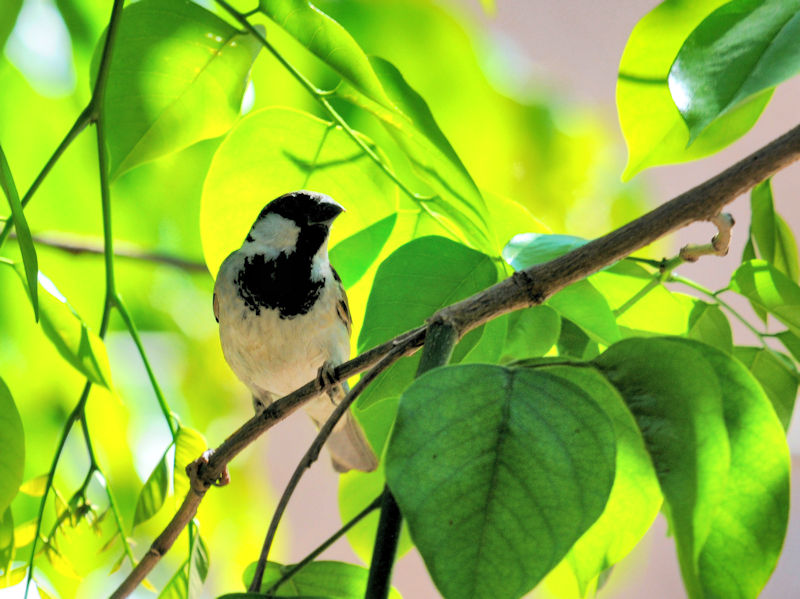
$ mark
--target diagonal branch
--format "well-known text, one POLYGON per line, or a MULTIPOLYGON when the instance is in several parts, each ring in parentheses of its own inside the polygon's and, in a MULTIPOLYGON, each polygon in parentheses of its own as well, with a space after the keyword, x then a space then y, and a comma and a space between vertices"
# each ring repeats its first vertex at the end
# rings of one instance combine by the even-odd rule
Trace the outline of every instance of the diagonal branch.
MULTIPOLYGON (((454 327, 459 337, 486 322, 508 312, 541 303, 549 296, 568 285, 584 278, 664 236, 693 222, 712 219, 726 205, 757 184, 800 158, 800 125, 707 181, 663 204, 652 211, 616 230, 549 262, 536 265, 474 295, 439 311, 436 318, 443 319, 454 327)), ((211 456, 207 463, 195 462, 189 469, 192 487, 179 510, 140 563, 113 594, 113 598, 127 597, 151 570, 191 519, 207 490, 221 475, 227 463, 264 432, 319 392, 317 382, 313 381, 272 404, 261 414, 251 419, 224 441, 211 456)), ((400 346, 404 355, 412 354, 424 343, 427 325, 406 333, 353 359, 336 368, 334 382, 340 382, 371 367, 400 346)))

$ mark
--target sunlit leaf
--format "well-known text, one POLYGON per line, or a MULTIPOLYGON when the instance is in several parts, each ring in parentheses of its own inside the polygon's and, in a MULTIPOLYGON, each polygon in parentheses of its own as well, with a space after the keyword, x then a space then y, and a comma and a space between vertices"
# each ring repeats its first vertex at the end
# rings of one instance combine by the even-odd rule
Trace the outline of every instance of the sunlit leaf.
POLYGON ((587 280, 582 280, 568 286, 547 299, 547 305, 553 308, 562 316, 578 326, 592 339, 605 345, 609 345, 620 339, 620 332, 614 316, 604 296, 587 280))
POLYGON ((556 577, 562 569, 565 575, 572 572, 581 595, 584 596, 592 581, 608 568, 622 559, 635 547, 653 523, 662 502, 658 481, 640 431, 618 392, 597 371, 583 367, 543 366, 541 371, 558 376, 565 381, 576 384, 590 395, 605 412, 613 424, 617 442, 616 464, 614 483, 606 506, 600 517, 578 540, 554 572, 556 577))
MULTIPOLYGON (((475 293, 495 283, 498 277, 496 266, 489 256, 442 237, 425 237, 409 242, 395 251, 379 266, 368 301, 363 324, 358 341, 358 348, 360 352, 375 346, 401 333, 421 325, 438 309, 475 293)), ((413 378, 419 358, 415 356, 401 360, 383 373, 365 391, 358 400, 358 405, 363 408, 385 397, 396 396, 413 378)), ((457 346, 455 352, 463 357, 480 339, 483 330, 476 329, 465 336, 457 346)))
POLYGON ((648 167, 682 162, 707 156, 732 143, 752 127, 769 100, 771 91, 765 91, 735 108, 714 122, 688 147, 689 131, 671 97, 667 79, 672 64, 684 41, 700 22, 726 0, 668 0, 661 3, 637 23, 628 40, 620 63, 616 97, 620 124, 628 149, 628 161, 622 178, 626 180, 648 167))
POLYGON ((734 272, 731 278, 730 289, 739 293, 754 303, 767 311, 796 332, 800 330, 800 287, 793 281, 769 263, 762 260, 753 260, 744 263, 734 272))
POLYGON ((190 488, 190 482, 185 470, 188 465, 198 458, 208 449, 208 444, 204 436, 200 433, 188 427, 181 426, 178 431, 176 439, 173 479, 173 485, 175 498, 177 502, 182 502, 190 488))
POLYGON ((368 158, 346 133, 327 122, 302 112, 280 108, 270 108, 251 113, 234 127, 214 155, 203 189, 200 219, 200 229, 205 259, 211 273, 215 274, 226 256, 241 245, 254 220, 268 202, 287 192, 302 189, 310 189, 328 194, 348 209, 332 227, 332 245, 397 212, 397 189, 376 164, 368 158))
POLYGON ((36 520, 30 520, 30 521, 20 524, 15 527, 14 533, 15 545, 19 548, 24 547, 31 543, 35 537, 36 531, 36 520))
POLYGON ((16 585, 24 580, 28 570, 26 566, 21 566, 11 570, 8 575, 0 576, 0 588, 5 588, 16 585))
POLYGON ((260 10, 293 36, 324 62, 344 77, 366 96, 388 108, 393 108, 392 103, 387 96, 366 55, 346 29, 307 0, 260 0, 259 5, 260 10))
POLYGON ((22 422, 14 400, 9 389, 0 377, 0 448, 3 448, 0 452, 0 513, 4 512, 16 495, 22 483, 25 460, 25 440, 22 422))
POLYGON ((463 365, 437 369, 420 377, 404 392, 386 458, 387 481, 408 523, 411 534, 436 585, 446 597, 518 597, 530 590, 560 560, 603 511, 613 483, 615 454, 614 432, 608 417, 596 404, 589 389, 540 371, 487 365, 463 365))
POLYGON ((654 465, 667 506, 666 512, 676 541, 678 556, 688 595, 693 598, 702 596, 693 570, 708 537, 718 508, 724 497, 728 478, 731 451, 723 411, 722 389, 714 368, 704 357, 705 352, 670 338, 631 338, 615 344, 597 358, 595 363, 620 393, 637 422, 654 465))
MULTIPOLYGON (((758 249, 758 257, 769 262, 780 271, 796 282, 800 273, 800 266, 798 266, 798 248, 792 232, 786 223, 775 210, 771 185, 769 178, 752 189, 751 196, 751 222, 750 231, 751 237, 758 249)), ((748 260, 756 257, 754 251, 752 255, 748 260)))
MULTIPOLYGON (((274 596, 279 597, 315 597, 330 599, 362 599, 365 593, 369 571, 363 567, 336 561, 312 561, 290 579, 279 587, 274 596)), ((264 573, 261 589, 263 593, 277 581, 289 567, 273 562, 268 562, 264 573)), ((243 575, 244 584, 248 587, 254 576, 255 564, 251 563, 246 569, 243 575)), ((388 597, 392 599, 401 599, 401 594, 391 587, 388 597)))
POLYGON ((21 204, 16 185, 4 152, 0 146, 0 185, 7 199, 13 217, 19 245, 22 256, 29 295, 33 307, 35 320, 39 319, 39 307, 37 277, 38 271, 38 259, 29 227, 21 204))
POLYGON ((19 491, 32 497, 41 497, 45 492, 48 478, 48 474, 43 474, 26 481, 19 487, 19 491))
POLYGON ((797 396, 799 380, 796 371, 792 369, 787 358, 764 348, 748 347, 738 347, 734 347, 734 356, 742 362, 759 382, 763 388, 784 428, 788 430, 797 396))
POLYGON ((522 310, 518 310, 508 315, 508 331, 503 350, 503 361, 517 360, 530 357, 542 356, 550 350, 557 341, 561 330, 561 319, 554 309, 546 305, 541 305, 522 310))
POLYGON ((55 571, 65 577, 80 581, 84 578, 77 572, 71 561, 67 558, 51 544, 46 546, 45 555, 48 561, 55 571))
POLYGON ((734 0, 720 7, 703 20, 684 42, 669 71, 669 87, 674 101, 689 128, 691 140, 695 139, 710 123, 744 100, 772 88, 800 71, 800 53, 796 41, 800 33, 800 3, 795 0, 734 0))
POLYGON ((784 346, 792 355, 796 361, 800 361, 800 337, 790 331, 785 331, 777 334, 776 336, 784 346))
POLYGON ((689 316, 687 336, 715 347, 729 354, 733 351, 733 345, 732 331, 728 319, 719 307, 714 304, 709 304, 698 300, 689 316))
MULTIPOLYGON (((253 36, 243 34, 198 4, 181 0, 143 0, 126 7, 123 12, 111 60, 103 108, 107 145, 110 157, 109 171, 114 178, 134 166, 188 146, 201 140, 219 136, 227 131, 237 119, 251 66, 261 46, 253 36)), ((103 35, 95 52, 92 73, 95 80, 104 39, 103 35)))
POLYGON ((359 232, 341 241, 330 250, 330 262, 336 269, 346 288, 348 288, 358 282, 377 258, 393 230, 397 217, 396 212, 371 225, 359 232))
MULTIPOLYGON (((0 572, 9 573, 12 563, 16 544, 15 539, 15 530, 13 516, 10 506, 4 509, 4 511, 0 519, 0 572)), ((0 575, 0 580, 5 577, 0 575)))
POLYGON ((138 497, 136 507, 134 518, 133 527, 147 520, 156 514, 160 510, 164 503, 168 489, 168 469, 167 452, 165 452, 146 481, 138 497))
POLYGON ((111 376, 107 353, 103 342, 86 324, 50 279, 40 272, 39 277, 39 289, 40 324, 44 333, 64 359, 79 372, 92 382, 107 388, 111 388, 111 376))

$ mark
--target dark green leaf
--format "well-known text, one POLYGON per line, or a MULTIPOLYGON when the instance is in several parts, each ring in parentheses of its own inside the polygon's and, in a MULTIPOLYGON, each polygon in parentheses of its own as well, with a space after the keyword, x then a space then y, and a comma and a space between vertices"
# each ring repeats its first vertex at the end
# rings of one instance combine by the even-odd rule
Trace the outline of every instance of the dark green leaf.
POLYGON ((694 575, 701 592, 697 597, 734 598, 756 598, 767 582, 781 553, 789 514, 789 479, 790 457, 783 430, 767 398, 756 381, 739 362, 729 355, 699 343, 686 340, 677 340, 680 344, 695 349, 714 369, 722 393, 724 418, 730 445, 730 468, 723 497, 714 515, 710 531, 694 563, 694 575))
POLYGON ((740 360, 749 370, 762 386, 784 428, 788 430, 797 395, 799 381, 796 371, 792 369, 788 359, 764 348, 748 347, 738 347, 734 347, 734 356, 740 360))
MULTIPOLYGON (((238 118, 250 68, 261 46, 253 36, 243 34, 198 4, 181 0, 144 0, 126 6, 123 12, 111 61, 103 108, 106 127, 106 141, 110 157, 109 171, 113 178, 135 166, 186 147, 201 140, 223 135, 238 118)), ((92 73, 94 82, 104 41, 103 35, 95 52, 92 73)))
POLYGON ((2 52, 8 38, 13 29, 24 0, 4 0, 0 5, 0 53, 2 52))
POLYGON ((772 88, 800 71, 800 49, 796 43, 800 33, 800 3, 796 0, 733 0, 711 13, 685 40, 669 72, 669 87, 674 102, 690 130, 690 140, 694 140, 712 122, 735 106, 761 92, 772 88))
POLYGON ((631 33, 620 63, 616 97, 620 123, 628 150, 628 161, 623 176, 626 180, 647 167, 695 160, 716 152, 736 140, 749 130, 756 121, 769 100, 772 91, 765 91, 722 116, 713 123, 688 148, 689 132, 671 97, 667 78, 676 55, 687 37, 703 19, 727 0, 666 0, 641 19, 631 33))
POLYGON ((504 248, 502 254, 504 259, 516 270, 522 270, 537 264, 547 262, 569 252, 587 243, 585 239, 569 235, 525 233, 514 236, 504 248))
POLYGON ((733 346, 732 332, 728 319, 717 305, 703 302, 698 300, 689 316, 687 336, 715 347, 729 354, 732 352, 733 346))
POLYGON ((337 219, 333 227, 331 244, 334 255, 339 241, 353 236, 374 224, 397 213, 398 207, 397 187, 363 152, 344 131, 309 114, 284 108, 268 108, 250 113, 231 130, 214 155, 203 188, 200 218, 200 231, 205 259, 210 271, 215 274, 225 257, 240 246, 253 222, 267 202, 289 191, 300 189, 321 190, 343 204, 347 211, 337 219))
MULTIPOLYGON (((308 564, 277 589, 275 597, 324 597, 330 599, 363 599, 369 572, 366 568, 347 563, 332 561, 315 561, 308 564)), ((284 566, 274 562, 268 562, 263 576, 261 589, 263 593, 275 583, 290 566, 284 566)), ((252 581, 255 568, 254 562, 246 568, 243 577, 246 587, 252 581)), ((401 599, 400 594, 394 589, 390 589, 389 599, 401 599)))
POLYGON ((371 99, 387 108, 392 109, 392 103, 386 94, 366 55, 347 30, 337 22, 307 0, 260 0, 259 5, 261 11, 268 16, 328 65, 344 77, 357 89, 371 99))
MULTIPOLYGON (((111 389, 111 376, 107 353, 104 342, 93 332, 88 327, 51 280, 46 277, 43 273, 39 273, 39 282, 40 324, 44 333, 64 359, 91 382, 111 389)), ((18 272, 21 279, 23 274, 18 272)))
POLYGON ((417 379, 403 395, 386 459, 386 478, 409 525, 410 532, 435 583, 446 597, 518 597, 530 590, 554 566, 603 511, 614 479, 615 446, 612 424, 587 391, 569 381, 535 370, 485 365, 465 365, 436 369, 417 379))
POLYGON ((741 265, 733 274, 731 279, 730 288, 744 296, 773 315, 779 320, 796 331, 800 331, 800 287, 769 263, 762 260, 752 260, 741 265))
POLYGON ((378 221, 355 234, 341 241, 330 250, 330 262, 336 269, 347 289, 358 282, 377 258, 393 230, 397 217, 397 212, 383 219, 378 221))
POLYGON ((789 351, 796 361, 800 362, 800 337, 797 335, 789 331, 785 331, 775 335, 788 351, 789 351))
POLYGON ((146 481, 138 497, 136 507, 134 518, 133 527, 147 520, 153 516, 160 510, 164 503, 168 489, 168 480, 169 476, 168 469, 167 453, 166 451, 146 481))
POLYGON ((22 483, 25 460, 25 447, 23 426, 15 403, 10 391, 4 381, 0 377, 0 448, 3 448, 0 452, 0 513, 4 513, 17 493, 22 483))
POLYGON ((647 532, 658 513, 662 500, 657 478, 643 439, 634 419, 616 389, 597 371, 584 366, 574 367, 561 366, 549 367, 542 365, 541 371, 557 376, 563 380, 577 385, 591 396, 605 412, 613 424, 617 443, 615 478, 608 502, 602 514, 575 544, 554 573, 558 577, 558 570, 571 571, 582 597, 594 579, 627 555, 647 532))
MULTIPOLYGON (((421 325, 440 308, 467 297, 497 282, 497 268, 490 257, 445 238, 431 236, 413 240, 393 252, 378 268, 368 301, 358 344, 359 353, 369 349, 405 331, 421 325)), ((397 396, 413 378, 419 358, 416 356, 402 360, 380 375, 359 399, 359 406, 363 408, 383 398, 397 396)), ((462 357, 477 344, 483 332, 477 329, 464 337, 456 348, 456 353, 462 357)))
POLYGON ((669 338, 632 338, 616 343, 594 361, 621 394, 638 424, 653 462, 667 505, 666 511, 676 542, 681 569, 690 597, 700 597, 700 590, 693 582, 693 568, 710 531, 715 514, 724 496, 730 461, 730 446, 723 416, 722 391, 714 368, 696 348, 669 338))
POLYGON ((5 578, 5 574, 10 572, 14 556, 15 542, 15 530, 12 512, 10 506, 5 508, 0 519, 0 570, 3 574, 0 579, 5 578))
POLYGON ((27 284, 30 299, 33 307, 35 320, 39 321, 39 306, 37 278, 38 274, 38 259, 31 234, 8 162, 1 146, 0 148, 0 185, 8 201, 14 222, 25 271, 25 280, 27 284))
POLYGON ((582 280, 568 286, 555 294, 547 300, 547 305, 553 308, 564 318, 569 320, 578 326, 593 340, 606 345, 610 345, 620 339, 620 332, 613 314, 604 296, 587 280, 582 280))
POLYGON ((373 103, 365 102, 363 96, 354 93, 346 86, 339 86, 337 94, 376 115, 395 138, 416 168, 417 173, 434 192, 434 197, 423 201, 422 208, 430 215, 443 223, 455 225, 468 243, 477 249, 492 253, 496 251, 496 244, 488 227, 488 213, 485 201, 464 165, 436 122, 427 104, 417 91, 410 86, 396 67, 382 58, 370 57, 370 61, 391 101, 399 110, 389 111, 373 103))
POLYGON ((599 353, 598 343, 594 341, 579 327, 567 319, 561 319, 561 329, 557 344, 559 355, 584 360, 594 359, 599 353))
MULTIPOLYGON (((754 187, 751 193, 751 237, 758 249, 759 257, 770 263, 792 280, 797 281, 800 268, 798 264, 798 249, 792 233, 782 218, 775 212, 771 183, 769 179, 754 187)), ((756 258, 754 254, 749 259, 756 258)))
POLYGON ((508 361, 541 356, 545 355, 558 340, 561 330, 561 319, 554 309, 546 305, 541 305, 522 310, 518 310, 508 315, 508 332, 503 349, 502 360, 508 361))

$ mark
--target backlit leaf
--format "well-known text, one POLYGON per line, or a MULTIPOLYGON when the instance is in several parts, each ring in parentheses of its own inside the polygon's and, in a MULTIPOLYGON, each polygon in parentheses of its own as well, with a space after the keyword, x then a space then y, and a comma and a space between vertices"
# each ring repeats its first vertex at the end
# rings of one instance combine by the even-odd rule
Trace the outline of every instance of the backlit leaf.
POLYGON ((208 449, 208 444, 204 436, 195 430, 185 426, 181 426, 178 431, 176 441, 175 456, 173 478, 174 495, 177 502, 182 502, 190 488, 190 482, 185 470, 188 465, 198 458, 208 449))
POLYGON ((800 330, 800 287, 793 281, 768 262, 761 260, 754 260, 744 263, 734 272, 731 278, 730 289, 739 293, 777 318, 796 332, 800 330))
POLYGON ((733 344, 732 332, 728 319, 719 307, 714 304, 709 304, 698 300, 689 316, 687 336, 715 347, 729 354, 732 352, 733 344))
POLYGON ((168 471, 167 452, 165 452, 146 481, 138 497, 136 507, 134 518, 133 527, 147 520, 156 514, 160 510, 164 503, 168 489, 168 471))
POLYGON ((0 514, 4 513, 17 493, 23 480, 23 473, 25 462, 25 442, 22 421, 11 393, 4 381, 0 377, 0 446, 2 450, 0 454, 0 514))
POLYGON ((799 380, 796 370, 792 369, 787 358, 764 348, 736 346, 734 350, 734 356, 740 360, 760 383, 771 403, 784 429, 788 430, 797 396, 799 380))

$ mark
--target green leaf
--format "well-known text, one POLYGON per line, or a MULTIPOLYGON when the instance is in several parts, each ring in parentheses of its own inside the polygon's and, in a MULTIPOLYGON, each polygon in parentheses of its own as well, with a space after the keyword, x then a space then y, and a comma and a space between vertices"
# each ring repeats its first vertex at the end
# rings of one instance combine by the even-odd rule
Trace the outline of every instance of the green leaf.
POLYGON ((392 232, 397 219, 397 213, 394 213, 340 242, 329 251, 330 263, 334 265, 346 288, 350 287, 359 281, 379 255, 392 232))
MULTIPOLYGON (((251 66, 261 46, 254 37, 242 33, 196 3, 179 0, 142 0, 124 8, 111 60, 103 107, 107 146, 110 158, 109 169, 112 179, 140 164, 181 149, 202 140, 219 136, 227 132, 239 116, 241 104, 251 66)), ((94 84, 105 37, 98 42, 93 61, 92 80, 94 84)))
POLYGON ((7 40, 15 25, 19 13, 24 0, 6 0, 0 4, 0 52, 2 52, 7 40))
POLYGON ((566 287, 549 298, 546 304, 554 309, 564 318, 568 319, 582 329, 593 340, 606 345, 610 345, 620 339, 620 332, 613 314, 604 296, 587 280, 581 280, 566 287))
MULTIPOLYGON (((91 382, 111 389, 111 373, 107 354, 103 340, 92 332, 51 280, 40 272, 38 277, 40 290, 39 294, 40 324, 43 332, 66 361, 91 382)), ((21 279, 23 274, 17 271, 21 279)))
MULTIPOLYGON (((279 597, 323 597, 329 599, 362 599, 365 593, 369 571, 363 567, 336 561, 312 561, 279 587, 274 596, 279 597)), ((263 593, 276 582, 290 566, 286 566, 273 562, 268 562, 264 573, 261 589, 263 593)), ((251 563, 246 569, 243 575, 245 586, 249 587, 254 575, 255 563, 251 563)), ((402 599, 398 591, 392 587, 389 593, 389 599, 402 599)))
POLYGON ((711 529, 695 563, 695 575, 702 591, 699 597, 740 598, 756 598, 766 584, 779 558, 786 531, 789 512, 789 480, 790 458, 782 426, 758 383, 742 364, 729 355, 704 345, 687 340, 677 340, 681 344, 694 349, 713 367, 722 392, 724 419, 730 443, 730 468, 723 497, 713 517, 711 529))
POLYGON ((797 395, 799 381, 797 373, 790 366, 788 360, 776 353, 763 348, 736 346, 734 350, 734 356, 742 362, 759 382, 763 388, 785 430, 788 430, 797 395))
MULTIPOLYGON (((394 251, 378 268, 368 300, 362 328, 358 340, 358 351, 362 352, 388 340, 403 332, 421 325, 440 308, 465 298, 495 283, 498 277, 497 268, 490 257, 446 238, 431 236, 413 240, 394 251)), ((413 379, 419 357, 414 356, 401 360, 378 377, 359 398, 358 404, 362 409, 383 398, 397 396, 413 379)), ((479 341, 483 333, 483 328, 468 333, 455 348, 455 359, 463 358, 479 341)))
POLYGON ((10 505, 4 510, 0 519, 0 572, 4 573, 0 577, 0 581, 4 578, 6 573, 10 573, 14 555, 15 543, 15 530, 13 516, 10 505))
POLYGON ((694 577, 694 566, 709 535, 714 517, 725 493, 730 462, 730 445, 723 415, 722 389, 714 368, 704 357, 705 351, 670 338, 633 338, 618 342, 596 359, 595 363, 620 393, 637 422, 653 462, 666 503, 666 513, 676 540, 679 561, 689 597, 702 597, 694 577))
POLYGON ((732 333, 729 321, 717 304, 709 304, 698 300, 690 313, 687 334, 689 338, 706 343, 729 354, 733 351, 733 342, 732 333))
POLYGON ((214 155, 203 188, 200 221, 200 231, 205 259, 210 271, 215 274, 226 256, 240 246, 253 222, 267 202, 287 192, 299 189, 312 189, 326 193, 341 203, 348 210, 335 221, 331 246, 396 213, 398 208, 397 188, 374 162, 369 159, 348 135, 328 122, 298 111, 281 108, 269 108, 250 113, 231 130, 214 155))
POLYGON ((310 2, 306 0, 260 0, 259 9, 329 66, 345 78, 357 89, 371 99, 387 108, 392 109, 392 102, 387 96, 365 53, 345 28, 310 2))
MULTIPOLYGON (((769 262, 795 282, 797 282, 800 271, 798 264, 798 248, 793 234, 784 220, 775 212, 771 183, 769 179, 752 188, 751 197, 751 216, 750 237, 755 243, 760 258, 769 262)), ((754 254, 749 259, 756 258, 754 254)))
POLYGON ((376 115, 401 147, 414 166, 417 174, 434 192, 434 197, 423 200, 420 208, 450 229, 454 225, 463 235, 464 240, 477 249, 492 253, 496 251, 496 243, 489 229, 488 223, 490 219, 485 201, 472 178, 434 118, 428 105, 419 93, 408 84, 401 73, 392 63, 377 57, 370 57, 370 61, 391 101, 400 110, 389 111, 366 101, 347 86, 337 87, 337 95, 376 115))
POLYGON ((551 234, 524 233, 515 236, 507 243, 502 252, 503 258, 516 270, 522 270, 538 264, 547 262, 571 251, 587 243, 585 239, 569 235, 551 234))
POLYGON ((22 483, 25 460, 25 447, 23 426, 16 405, 9 389, 0 377, 0 446, 2 450, 0 454, 0 513, 4 512, 16 495, 22 483))
POLYGON ((185 599, 191 597, 199 597, 208 573, 209 563, 208 549, 198 531, 195 520, 191 525, 192 529, 191 534, 190 556, 174 574, 158 595, 158 599, 185 599))
POLYGON ((541 305, 522 310, 518 310, 508 315, 508 332, 503 348, 502 361, 508 361, 541 356, 548 352, 558 340, 561 329, 561 319, 554 309, 546 305, 541 305))
POLYGON ((151 518, 160 510, 164 503, 168 490, 168 463, 167 458, 168 448, 151 473, 144 485, 137 500, 134 518, 133 527, 151 518))
POLYGON ((10 168, 4 152, 0 146, 0 185, 8 201, 14 222, 21 254, 23 260, 28 291, 33 308, 35 320, 39 321, 39 305, 37 280, 38 270, 38 259, 31 234, 10 168))
POLYGON ((47 474, 42 474, 25 482, 19 487, 19 491, 32 497, 40 497, 44 495, 47 484, 48 476, 47 474))
POLYGON ((530 590, 554 566, 603 511, 614 479, 615 446, 612 424, 587 390, 559 377, 534 370, 485 365, 468 365, 440 368, 419 377, 403 395, 386 459, 386 478, 409 525, 410 532, 438 589, 447 597, 518 597, 530 590))
POLYGON ((174 493, 176 501, 182 502, 190 488, 190 482, 185 468, 208 449, 208 445, 204 436, 195 430, 185 426, 181 426, 178 431, 175 443, 175 455, 174 460, 173 483, 174 493))
POLYGON ((785 331, 775 335, 778 339, 791 354, 795 360, 800 362, 800 337, 790 331, 785 331))
POLYGON ((558 352, 558 356, 572 357, 581 360, 589 360, 595 358, 599 353, 599 347, 597 342, 592 340, 583 330, 571 321, 567 319, 561 319, 561 329, 557 344, 558 352))
POLYGON ((577 541, 554 573, 558 577, 558 570, 572 571, 580 593, 584 597, 591 582, 608 568, 622 559, 633 549, 649 529, 658 513, 662 500, 657 477, 643 439, 634 419, 616 389, 598 371, 584 367, 543 366, 540 371, 557 376, 564 381, 577 385, 592 397, 605 412, 613 424, 617 443, 616 463, 614 483, 605 509, 598 519, 577 541))
POLYGON ((796 332, 800 330, 800 287, 785 275, 767 262, 762 260, 754 260, 744 263, 734 272, 731 278, 730 289, 739 293, 777 318, 796 332))
POLYGON ((674 101, 688 127, 693 140, 713 121, 744 100, 773 87, 800 72, 800 49, 795 42, 800 35, 800 0, 734 0, 720 7, 703 20, 684 42, 669 72, 669 87, 674 101))
POLYGON ((659 5, 639 21, 629 37, 620 63, 616 97, 621 128, 628 148, 628 161, 622 178, 626 180, 648 167, 694 160, 716 152, 739 138, 753 126, 769 100, 771 92, 767 90, 730 111, 714 122, 688 147, 689 131, 671 97, 667 79, 672 64, 685 39, 702 20, 726 0, 667 0, 659 5))

